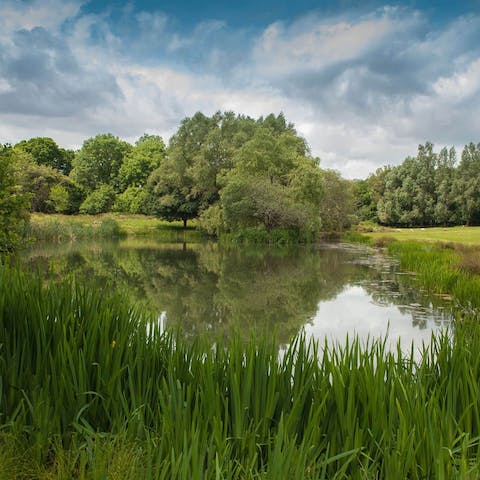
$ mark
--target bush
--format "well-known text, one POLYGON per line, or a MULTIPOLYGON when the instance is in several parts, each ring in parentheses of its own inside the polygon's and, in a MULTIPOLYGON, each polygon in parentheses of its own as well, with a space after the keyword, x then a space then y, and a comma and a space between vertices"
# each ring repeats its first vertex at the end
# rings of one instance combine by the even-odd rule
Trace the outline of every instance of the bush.
POLYGON ((0 147, 0 252, 10 251, 17 247, 25 236, 29 220, 29 195, 20 193, 20 189, 16 182, 12 161, 10 154, 10 149, 6 147, 0 147))
POLYGON ((117 195, 115 202, 112 209, 115 212, 135 214, 139 214, 146 213, 145 201, 146 199, 146 194, 145 190, 141 187, 137 187, 131 186, 126 189, 123 193, 117 195))
POLYGON ((218 236, 224 229, 223 210, 219 204, 212 205, 202 212, 198 219, 197 226, 208 234, 218 236))
POLYGON ((104 219, 98 228, 98 232, 97 235, 101 237, 119 237, 125 235, 121 229, 120 225, 115 220, 111 219, 104 219))
POLYGON ((80 208, 80 213, 89 214, 95 214, 110 212, 115 201, 115 192, 113 188, 109 185, 102 185, 97 189, 90 193, 81 205, 80 208))
POLYGON ((262 226, 258 227, 246 228, 233 233, 226 234, 222 238, 233 243, 244 244, 256 244, 291 245, 301 243, 306 241, 306 239, 297 229, 285 229, 279 228, 268 231, 262 226))

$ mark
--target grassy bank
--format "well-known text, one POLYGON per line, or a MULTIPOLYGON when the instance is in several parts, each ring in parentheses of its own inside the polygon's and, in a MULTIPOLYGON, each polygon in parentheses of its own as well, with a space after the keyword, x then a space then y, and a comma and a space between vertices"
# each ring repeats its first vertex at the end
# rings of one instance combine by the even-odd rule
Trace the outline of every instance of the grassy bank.
POLYGON ((183 222, 167 222, 151 216, 139 215, 128 215, 111 213, 98 215, 80 215, 40 214, 36 213, 31 216, 30 227, 30 238, 36 241, 69 241, 78 239, 99 238, 108 238, 131 235, 140 236, 151 236, 161 241, 170 242, 195 242, 202 240, 202 234, 193 227, 183 228, 183 222))
POLYGON ((480 473, 480 355, 480 330, 459 326, 454 339, 436 338, 417 366, 410 357, 386 352, 381 341, 363 349, 355 341, 345 348, 322 352, 299 337, 280 359, 274 341, 265 336, 242 344, 234 338, 228 344, 221 340, 214 347, 200 339, 192 343, 170 333, 162 333, 154 318, 131 307, 124 295, 81 283, 43 286, 41 279, 4 266, 0 272, 0 478, 85 479, 192 479, 477 478, 480 473))
MULTIPOLYGON (((480 244, 444 242, 435 241, 437 229, 424 229, 422 241, 406 241, 410 234, 402 231, 393 236, 378 232, 361 233, 357 232, 349 232, 344 236, 344 240, 368 244, 372 246, 385 247, 389 253, 399 259, 401 268, 415 274, 415 280, 420 287, 434 293, 451 296, 462 313, 480 309, 480 244)), ((480 234, 480 227, 469 227, 470 236, 465 237, 472 240, 476 234, 480 234)), ((460 228, 455 228, 453 233, 446 237, 454 239, 460 228)))

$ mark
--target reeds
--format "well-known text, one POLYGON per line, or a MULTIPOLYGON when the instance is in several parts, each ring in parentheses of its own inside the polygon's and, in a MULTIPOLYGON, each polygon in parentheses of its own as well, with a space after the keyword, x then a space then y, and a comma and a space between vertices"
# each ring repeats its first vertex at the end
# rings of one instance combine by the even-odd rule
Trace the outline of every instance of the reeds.
POLYGON ((416 280, 419 286, 433 292, 448 294, 452 296, 460 309, 466 310, 467 314, 473 310, 478 311, 480 307, 480 277, 474 268, 478 259, 478 248, 464 246, 456 244, 452 244, 409 242, 397 242, 387 244, 388 252, 398 257, 402 268, 416 273, 416 280))
POLYGON ((417 364, 412 354, 389 353, 381 340, 362 346, 355 338, 344 347, 320 346, 299 335, 280 357, 274 340, 265 335, 243 343, 236 337, 213 344, 199 338, 190 342, 171 332, 161 332, 154 318, 132 307, 125 295, 79 281, 45 286, 37 275, 26 274, 8 266, 1 266, 0 275, 0 478, 169 479, 475 478, 479 477, 480 397, 480 328, 468 324, 458 328, 453 337, 447 334, 434 338, 417 364))
POLYGON ((60 221, 54 218, 39 222, 31 221, 27 237, 29 240, 38 241, 58 242, 65 241, 72 241, 81 239, 100 238, 118 238, 127 235, 121 229, 119 223, 112 219, 104 219, 100 220, 95 224, 89 225, 75 220, 65 221, 60 221))

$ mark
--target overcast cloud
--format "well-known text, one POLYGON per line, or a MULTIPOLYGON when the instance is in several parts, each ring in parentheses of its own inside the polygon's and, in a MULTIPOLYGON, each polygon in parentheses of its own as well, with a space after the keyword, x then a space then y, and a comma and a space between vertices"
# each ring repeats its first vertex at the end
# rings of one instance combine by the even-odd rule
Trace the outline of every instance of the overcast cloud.
POLYGON ((321 158, 322 166, 336 169, 348 177, 364 177, 382 165, 399 163, 405 156, 415 153, 417 145, 428 140, 439 146, 454 145, 460 148, 469 141, 480 142, 480 15, 472 12, 435 25, 425 12, 402 7, 383 6, 361 14, 347 11, 327 17, 318 11, 285 21, 275 21, 261 27, 231 27, 222 19, 208 18, 186 31, 174 18, 160 11, 143 11, 129 3, 121 11, 108 9, 91 14, 80 1, 44 0, 21 2, 6 0, 0 4, 0 142, 14 142, 35 136, 51 136, 62 146, 78 148, 87 137, 107 131, 133 142, 145 132, 159 134, 168 139, 183 118, 200 110, 209 115, 219 110, 232 110, 254 116, 283 112, 310 144, 313 154, 321 158))

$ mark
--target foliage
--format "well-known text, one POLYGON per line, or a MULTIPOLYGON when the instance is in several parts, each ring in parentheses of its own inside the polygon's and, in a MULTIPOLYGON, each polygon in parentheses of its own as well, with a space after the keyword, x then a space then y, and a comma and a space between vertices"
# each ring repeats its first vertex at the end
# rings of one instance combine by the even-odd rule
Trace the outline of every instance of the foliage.
POLYGON ((182 220, 186 228, 188 220, 196 217, 199 212, 199 205, 198 200, 190 195, 189 190, 188 183, 185 177, 181 172, 181 165, 174 164, 168 159, 162 166, 153 172, 150 176, 146 187, 147 197, 146 209, 149 213, 169 221, 182 220))
POLYGON ((307 222, 301 204, 295 202, 288 188, 280 184, 272 183, 270 179, 259 177, 242 177, 233 179, 221 190, 221 201, 226 228, 233 231, 262 224, 268 232, 276 227, 300 228, 307 222))
POLYGON ((323 188, 326 193, 322 198, 322 202, 319 205, 319 211, 322 222, 322 230, 326 232, 341 232, 350 226, 353 220, 353 213, 354 211, 352 186, 350 182, 342 178, 338 172, 331 170, 322 170, 323 188))
POLYGON ((166 155, 165 146, 162 139, 158 136, 145 134, 138 139, 133 149, 127 153, 119 170, 119 183, 122 190, 132 187, 142 187, 146 184, 148 177, 152 171, 159 167, 166 155))
POLYGON ((82 147, 75 156, 72 169, 71 176, 86 192, 90 193, 102 185, 109 185, 117 192, 120 188, 120 183, 119 172, 125 157, 132 150, 132 146, 126 142, 122 141, 111 134, 100 134, 85 141, 82 147))
POLYGON ((49 195, 48 202, 53 208, 56 213, 63 213, 68 212, 70 204, 69 199, 69 194, 66 188, 60 185, 54 185, 50 190, 49 195))
POLYGON ((467 225, 480 225, 480 184, 479 180, 480 176, 480 143, 475 146, 472 142, 463 149, 460 163, 457 170, 457 175, 455 181, 455 190, 457 194, 457 202, 460 213, 461 222, 467 225))
POLYGON ((197 223, 198 227, 209 235, 213 235, 218 236, 224 231, 224 219, 223 210, 218 202, 203 210, 198 219, 197 223))
POLYGON ((34 160, 37 164, 49 167, 64 175, 69 175, 71 169, 74 152, 70 150, 66 150, 58 146, 54 140, 48 137, 38 137, 27 140, 23 140, 15 145, 15 149, 20 149, 31 155, 34 160))
POLYGON ((13 149, 12 154, 17 175, 17 180, 22 192, 29 194, 31 198, 31 210, 35 212, 52 213, 56 212, 71 213, 77 213, 83 198, 82 190, 68 177, 60 173, 51 167, 35 163, 30 155, 25 153, 21 150, 13 149))
POLYGON ((25 234, 25 230, 28 224, 29 218, 29 195, 22 192, 16 181, 13 157, 11 148, 7 146, 0 146, 0 253, 12 250, 18 246, 25 234))
POLYGON ((4 266, 0 268, 0 403, 2 435, 2 469, 14 469, 26 477, 38 476, 38 471, 47 471, 49 478, 68 478, 79 475, 102 478, 123 474, 148 479, 234 478, 305 478, 475 478, 479 473, 478 465, 480 426, 478 379, 480 375, 480 332, 477 325, 458 326, 454 336, 434 337, 419 362, 401 352, 388 353, 382 341, 363 346, 355 339, 343 347, 319 347, 302 337, 294 339, 280 357, 270 334, 242 343, 236 337, 216 342, 215 347, 199 338, 192 342, 168 332, 163 334, 157 320, 131 307, 124 295, 82 283, 43 284, 40 280, 4 266), (12 452, 18 452, 19 462, 12 461, 12 452))
POLYGON ((112 186, 108 185, 100 185, 97 189, 91 192, 82 203, 79 209, 80 213, 93 214, 105 213, 111 210, 114 204, 116 196, 115 192, 112 186))
POLYGON ((202 182, 198 180, 203 176, 198 170, 196 163, 202 161, 201 149, 205 142, 209 131, 215 124, 214 118, 209 118, 198 112, 191 118, 184 119, 177 133, 171 138, 168 151, 168 157, 157 170, 152 173, 147 184, 147 195, 149 199, 148 209, 150 213, 167 220, 182 220, 186 226, 188 220, 197 217, 202 208, 208 207, 210 198, 214 193, 207 185, 209 177, 202 182))
POLYGON ((144 213, 146 209, 145 205, 147 201, 147 194, 146 190, 140 187, 130 186, 123 192, 117 195, 115 202, 112 208, 112 212, 119 212, 124 213, 137 214, 144 213))
MULTIPOLYGON (((170 141, 167 158, 158 169, 153 172, 147 183, 147 208, 150 213, 168 220, 184 220, 200 217, 199 226, 210 234, 262 226, 269 230, 276 228, 300 230, 313 237, 320 230, 322 223, 320 205, 327 192, 324 187, 326 183, 318 166, 318 160, 310 157, 305 140, 298 136, 292 124, 288 124, 283 115, 271 115, 257 120, 227 112, 207 117, 200 113, 184 120, 178 131, 170 141)), ((335 201, 343 201, 343 197, 337 197, 335 201)))
POLYGON ((480 145, 468 144, 463 150, 460 163, 456 165, 456 153, 454 148, 443 148, 439 153, 435 153, 432 144, 428 142, 424 145, 419 145, 417 156, 407 158, 400 166, 381 169, 363 181, 355 181, 355 202, 359 219, 378 221, 382 224, 396 226, 411 226, 456 225, 460 224, 473 225, 480 224, 480 184, 478 180, 480 173, 480 145))

